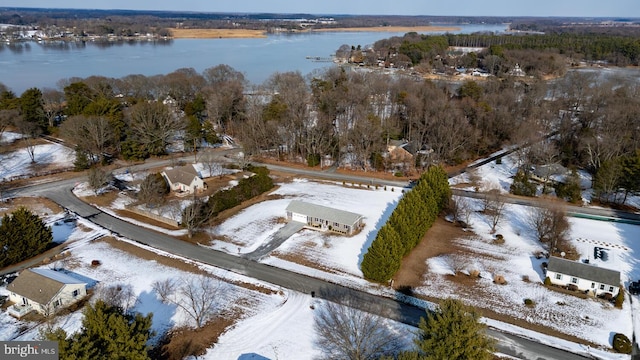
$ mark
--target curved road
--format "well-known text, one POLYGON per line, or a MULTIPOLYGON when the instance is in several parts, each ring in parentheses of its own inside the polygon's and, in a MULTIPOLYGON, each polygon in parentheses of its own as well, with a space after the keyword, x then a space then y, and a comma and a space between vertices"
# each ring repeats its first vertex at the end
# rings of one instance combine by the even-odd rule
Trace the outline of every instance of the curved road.
MULTIPOLYGON (((419 323, 420 317, 424 315, 425 309, 404 303, 398 299, 385 298, 319 279, 253 261, 178 240, 169 236, 143 228, 107 214, 75 197, 70 190, 79 179, 66 180, 26 187, 12 191, 14 196, 29 196, 40 195, 48 198, 80 216, 89 220, 116 234, 170 253, 211 265, 289 289, 323 298, 338 302, 344 299, 354 299, 358 301, 349 301, 349 305, 415 326, 419 323)), ((488 329, 489 334, 499 340, 497 347, 499 352, 516 358, 536 360, 573 360, 586 358, 521 337, 503 333, 493 329, 488 329)), ((349 181, 360 181, 359 177, 349 176, 343 179, 349 181)), ((389 181, 388 185, 398 185, 389 181)))

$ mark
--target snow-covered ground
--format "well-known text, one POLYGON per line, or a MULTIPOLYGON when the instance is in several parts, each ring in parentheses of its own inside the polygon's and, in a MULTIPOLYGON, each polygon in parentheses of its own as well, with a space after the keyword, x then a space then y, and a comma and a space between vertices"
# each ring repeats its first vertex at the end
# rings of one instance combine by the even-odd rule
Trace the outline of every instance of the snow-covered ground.
MULTIPOLYGON (((414 290, 418 293, 437 296, 459 296, 472 305, 487 306, 487 302, 480 304, 471 296, 465 296, 465 291, 487 292, 490 307, 500 312, 591 341, 609 349, 613 333, 620 332, 632 336, 633 328, 640 329, 640 321, 637 316, 638 300, 631 304, 627 298, 622 311, 596 300, 585 300, 547 290, 541 286, 543 276, 539 260, 531 255, 542 248, 527 225, 528 207, 508 204, 505 216, 497 230, 506 240, 504 245, 494 244, 488 221, 481 213, 474 213, 470 222, 474 229, 468 238, 456 240, 457 245, 476 252, 472 259, 463 259, 466 270, 476 269, 482 273, 472 290, 457 288, 447 278, 459 265, 460 259, 441 257, 428 260, 429 273, 425 274, 425 285, 414 290), (492 283, 493 275, 503 275, 508 282, 501 287, 492 283), (537 305, 531 308, 522 305, 525 298, 533 299, 537 305)), ((211 247, 233 254, 250 253, 264 243, 281 227, 286 207, 291 200, 296 199, 364 214, 366 227, 353 237, 331 235, 311 230, 304 230, 294 235, 262 262, 382 294, 391 294, 390 289, 370 284, 363 279, 359 267, 363 256, 378 230, 390 215, 402 194, 401 189, 355 187, 334 183, 298 179, 281 185, 273 194, 280 197, 251 206, 209 231, 214 241, 211 247), (294 257, 305 259, 305 265, 293 261, 294 257)), ((276 295, 260 295, 246 310, 248 315, 220 338, 203 358, 209 359, 295 358, 310 359, 319 354, 313 344, 311 297, 286 291, 276 295)), ((167 276, 186 276, 176 270, 139 259, 99 242, 85 242, 80 246, 73 247, 72 255, 81 264, 72 270, 99 283, 116 281, 132 285, 141 301, 135 308, 142 313, 164 311, 149 289, 149 283, 167 276), (104 259, 103 265, 96 269, 86 266, 94 258, 104 259)), ((581 219, 571 219, 571 240, 583 259, 587 258, 595 243, 610 249, 608 262, 591 259, 592 264, 619 270, 624 283, 640 278, 640 269, 636 254, 640 247, 634 243, 640 232, 638 226, 581 219)), ((520 334, 577 353, 597 353, 601 359, 624 359, 629 357, 604 352, 488 319, 487 323, 493 327, 520 334)), ((498 187, 507 192, 516 167, 514 159, 506 158, 501 165, 489 163, 476 171, 480 188, 498 187)), ((14 339, 21 323, 2 314, 0 318, 0 339, 14 339)), ((184 318, 176 311, 158 319, 158 329, 182 322, 184 318)), ((77 327, 80 320, 77 314, 61 320, 70 329, 77 327)), ((469 173, 451 181, 460 184, 469 182, 469 173)), ((208 268, 205 270, 226 278, 225 271, 208 268)), ((18 337, 23 340, 35 336, 36 332, 30 331, 18 337)), ((231 299, 222 300, 228 306, 233 306, 231 299)), ((237 289, 241 297, 246 290, 237 289)), ((250 283, 256 280, 242 279, 250 283)))
MULTIPOLYGON (((0 154, 0 182, 22 177, 27 177, 59 169, 68 169, 73 168, 73 164, 75 157, 73 150, 56 143, 36 145, 34 148, 34 155, 35 163, 31 163, 31 159, 26 149, 22 149, 0 154)), ((4 142, 11 142, 22 137, 20 134, 9 132, 4 132, 0 140, 0 144, 4 142)))

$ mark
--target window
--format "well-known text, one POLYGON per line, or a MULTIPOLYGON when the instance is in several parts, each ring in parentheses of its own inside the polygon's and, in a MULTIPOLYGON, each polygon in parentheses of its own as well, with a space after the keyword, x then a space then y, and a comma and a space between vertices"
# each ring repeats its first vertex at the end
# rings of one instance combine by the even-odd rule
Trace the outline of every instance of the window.
POLYGON ((337 227, 339 226, 339 223, 338 222, 334 222, 334 226, 337 227))
POLYGON ((56 308, 61 305, 61 301, 62 300, 58 299, 54 302, 54 308, 56 308))
POLYGON ((612 292, 614 291, 614 287, 612 286, 609 287, 609 292, 613 293, 612 292))
POLYGON ((591 286, 592 289, 595 288, 595 282, 594 284, 592 281, 591 286))
POLYGON ((577 284, 578 283, 578 279, 574 277, 571 279, 571 281, 573 284, 577 284))
POLYGON ((72 294, 73 297, 77 297, 79 293, 79 292, 77 289, 73 291, 72 294))
POLYGON ((604 290, 605 286, 606 285, 601 284, 600 286, 600 290, 604 290))
POLYGON ((555 277, 557 280, 561 280, 562 278, 562 274, 556 274, 555 277))

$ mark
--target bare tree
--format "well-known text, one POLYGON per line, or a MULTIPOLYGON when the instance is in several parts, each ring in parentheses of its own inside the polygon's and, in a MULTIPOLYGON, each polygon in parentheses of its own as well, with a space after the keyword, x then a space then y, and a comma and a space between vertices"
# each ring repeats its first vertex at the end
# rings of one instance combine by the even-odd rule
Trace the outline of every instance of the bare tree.
POLYGON ((171 140, 177 131, 183 128, 185 123, 177 114, 171 112, 169 108, 160 102, 142 102, 132 107, 129 115, 131 130, 141 145, 143 145, 151 155, 156 155, 163 154, 171 140))
POLYGON ((159 173, 152 173, 147 176, 140 185, 140 189, 137 195, 137 199, 149 207, 151 207, 164 204, 166 200, 166 195, 170 192, 169 186, 163 176, 159 173))
POLYGON ((27 121, 21 116, 14 118, 14 125, 22 135, 22 139, 25 145, 25 149, 27 152, 31 160, 31 163, 35 163, 35 150, 37 143, 37 138, 42 134, 42 130, 40 126, 35 122, 27 121))
POLYGON ((70 117, 61 125, 61 133, 67 140, 76 144, 80 150, 91 155, 91 163, 104 158, 105 154, 114 142, 114 138, 112 128, 107 117, 87 117, 80 115, 70 117))
POLYGON ((187 234, 190 239, 203 225, 205 225, 209 221, 210 217, 208 213, 212 211, 210 206, 201 198, 195 197, 193 202, 188 206, 182 210, 181 225, 187 230, 187 234))
POLYGON ((463 226, 466 227, 470 226, 470 219, 473 212, 473 208, 471 203, 469 199, 465 197, 457 196, 459 197, 452 198, 452 203, 455 205, 451 208, 454 214, 454 221, 461 221, 464 223, 463 226))
POLYGON ((529 224, 536 235, 539 241, 548 244, 551 252, 555 252, 565 245, 570 226, 567 220, 565 208, 559 202, 547 202, 544 206, 531 209, 529 215, 529 224))
POLYGON ((315 316, 314 327, 317 335, 316 344, 323 351, 326 359, 346 359, 355 360, 376 359, 382 356, 394 354, 398 351, 401 343, 401 334, 395 333, 387 324, 383 318, 350 306, 355 299, 342 299, 342 304, 327 301, 322 304, 315 316))
POLYGON ((180 280, 173 279, 169 279, 162 281, 157 281, 152 284, 152 288, 156 291, 162 302, 174 305, 183 310, 194 323, 197 328, 204 326, 218 311, 218 305, 215 300, 223 286, 223 282, 206 276, 199 275, 195 276, 184 277, 180 280))
POLYGON ((58 90, 49 88, 45 88, 42 93, 43 105, 44 114, 47 119, 49 128, 53 128, 55 125, 55 121, 58 116, 62 114, 64 101, 64 93, 58 90))
POLYGON ((488 216, 491 227, 491 232, 494 233, 498 224, 502 219, 506 203, 504 199, 501 195, 499 189, 490 189, 483 197, 483 210, 484 214, 488 216))
POLYGON ((99 190, 110 182, 113 176, 110 172, 106 171, 101 168, 94 168, 89 169, 88 176, 88 180, 89 186, 93 189, 95 194, 98 195, 99 190))
POLYGON ((0 145, 2 145, 1 142, 2 137, 3 133, 7 130, 8 127, 14 123, 14 119, 19 117, 19 113, 18 110, 0 110, 0 145))
POLYGON ((209 177, 218 176, 222 177, 223 173, 223 168, 219 160, 217 155, 210 151, 204 151, 200 153, 198 161, 204 165, 209 171, 209 177))
POLYGON ((96 293, 96 297, 111 306, 122 308, 126 312, 134 306, 136 305, 137 301, 136 295, 131 284, 115 284, 108 286, 98 286, 96 293))

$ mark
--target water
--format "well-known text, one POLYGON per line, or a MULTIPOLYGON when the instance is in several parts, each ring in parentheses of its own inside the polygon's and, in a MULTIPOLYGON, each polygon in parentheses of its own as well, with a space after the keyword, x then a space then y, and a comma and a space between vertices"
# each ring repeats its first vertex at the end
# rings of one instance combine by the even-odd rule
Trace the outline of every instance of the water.
MULTIPOLYGON (((167 42, 126 42, 104 45, 92 43, 57 43, 53 44, 30 42, 0 46, 0 82, 7 86, 18 95, 28 88, 56 88, 59 80, 74 77, 84 78, 94 75, 117 78, 132 74, 141 74, 147 76, 166 74, 181 68, 194 68, 197 72, 221 64, 226 64, 243 73, 252 84, 260 84, 275 72, 299 71, 305 75, 333 64, 325 62, 314 62, 305 57, 328 57, 343 44, 365 46, 383 38, 405 35, 398 32, 320 32, 292 35, 270 35, 266 38, 254 39, 178 39, 167 42)), ((462 28, 456 33, 470 33, 480 31, 502 32, 508 25, 498 24, 454 26, 462 28)))

